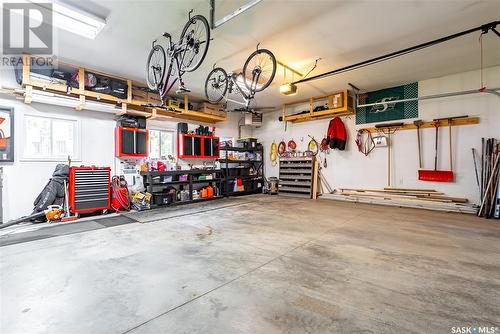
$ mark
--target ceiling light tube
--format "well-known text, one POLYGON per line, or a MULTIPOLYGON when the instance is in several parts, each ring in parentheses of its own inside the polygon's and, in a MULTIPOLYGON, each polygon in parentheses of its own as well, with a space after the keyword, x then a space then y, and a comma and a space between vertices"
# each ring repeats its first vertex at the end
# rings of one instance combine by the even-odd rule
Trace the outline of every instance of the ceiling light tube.
MULTIPOLYGON (((53 27, 59 28, 67 31, 90 39, 94 39, 104 27, 106 24, 106 20, 65 3, 58 1, 52 1, 52 14, 53 12, 52 23, 53 27)), ((41 7, 48 8, 46 3, 41 3, 29 1, 41 7)))
POLYGON ((110 104, 96 102, 86 101, 83 107, 84 110, 88 110, 102 112, 111 113, 115 114, 116 112, 120 110, 120 108, 118 108, 114 105, 110 104))
POLYGON ((52 93, 44 94, 38 94, 42 92, 33 92, 32 97, 32 102, 36 102, 40 103, 60 106, 74 108, 79 104, 79 100, 75 98, 60 96, 58 96, 54 94, 50 95, 52 93))
MULTIPOLYGON (((80 99, 73 97, 56 94, 50 92, 42 91, 33 91, 32 96, 32 101, 35 102, 54 105, 73 108, 80 106, 80 99)), ((82 108, 85 110, 110 113, 114 114, 121 109, 116 106, 116 105, 91 101, 86 101, 82 108)))

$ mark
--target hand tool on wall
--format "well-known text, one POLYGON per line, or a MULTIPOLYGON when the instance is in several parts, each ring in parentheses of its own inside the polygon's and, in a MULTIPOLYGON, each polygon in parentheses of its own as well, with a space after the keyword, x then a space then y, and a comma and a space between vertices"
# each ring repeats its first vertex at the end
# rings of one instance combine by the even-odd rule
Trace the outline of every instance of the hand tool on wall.
POLYGON ((405 124, 401 122, 399 123, 391 123, 379 124, 375 125, 375 128, 380 131, 387 135, 388 160, 388 187, 391 187, 391 183, 392 179, 391 170, 392 169, 391 164, 391 150, 392 144, 391 135, 395 133, 400 127, 404 125, 405 124))
POLYGON ((435 122, 434 124, 435 128, 435 149, 434 166, 434 170, 437 170, 438 160, 438 149, 439 131, 439 122, 435 122))
POLYGON ((421 146, 420 131, 420 127, 423 123, 423 121, 421 120, 416 120, 412 123, 416 126, 417 135, 418 153, 419 165, 419 169, 423 168, 422 167, 422 163, 421 146))
POLYGON ((469 116, 467 115, 464 115, 460 116, 450 117, 435 119, 434 121, 438 121, 446 120, 448 124, 449 136, 449 154, 450 166, 450 170, 453 171, 453 167, 452 150, 452 124, 453 120, 461 118, 466 118, 469 116))
POLYGON ((435 147, 434 166, 434 170, 426 170, 420 169, 418 172, 419 176, 419 180, 426 181, 431 181, 450 182, 454 180, 454 176, 452 171, 441 171, 437 170, 438 162, 438 157, 439 125, 439 121, 434 121, 435 133, 435 147))
POLYGON ((484 161, 485 143, 485 139, 483 136, 481 139, 481 178, 480 193, 481 199, 483 195, 484 183, 484 161))
POLYGON ((387 145, 388 151, 388 177, 387 186, 390 187, 391 187, 391 179, 392 181, 391 174, 391 148, 392 144, 391 133, 389 132, 387 133, 388 139, 387 137, 388 147, 387 145))
POLYGON ((419 170, 419 180, 425 181, 446 182, 453 182, 454 180, 453 166, 452 147, 452 124, 454 119, 465 118, 469 116, 465 115, 463 116, 449 117, 434 119, 435 135, 435 151, 434 166, 434 170, 419 170), (438 170, 438 146, 439 128, 442 121, 446 121, 449 129, 449 158, 450 170, 438 170))
POLYGON ((490 190, 496 190, 496 184, 498 181, 498 175, 499 173, 498 166, 500 154, 496 154, 496 158, 494 163, 492 166, 491 171, 492 171, 488 180, 485 191, 485 195, 483 196, 480 209, 477 216, 488 216, 491 208, 494 203, 494 199, 492 200, 492 196, 490 196, 490 190), (491 204, 490 205, 490 200, 491 200, 491 204))
POLYGON ((472 148, 472 153, 474 166, 476 179, 477 185, 480 191, 480 183, 479 179, 478 170, 476 159, 476 152, 475 148, 472 148))
POLYGON ((500 163, 499 159, 500 155, 500 142, 494 138, 483 138, 484 145, 483 152, 484 159, 482 167, 482 182, 481 207, 478 214, 480 216, 489 218, 498 216, 500 213, 500 195, 499 191, 500 177, 500 163))
MULTIPOLYGON (((327 162, 326 155, 329 154, 330 148, 328 144, 328 140, 326 136, 322 139, 322 140, 320 144, 320 150, 324 157, 323 162, 323 167, 326 168, 328 167, 327 162)), ((321 163, 321 159, 320 157, 320 161, 321 163)))

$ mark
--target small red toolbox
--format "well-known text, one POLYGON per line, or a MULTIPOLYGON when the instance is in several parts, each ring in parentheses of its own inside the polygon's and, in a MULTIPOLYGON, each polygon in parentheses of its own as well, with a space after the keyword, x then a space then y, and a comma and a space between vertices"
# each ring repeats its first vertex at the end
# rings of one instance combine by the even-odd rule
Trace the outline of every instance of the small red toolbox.
POLYGON ((109 209, 111 198, 110 175, 111 170, 110 167, 97 167, 93 166, 89 167, 82 166, 80 167, 70 167, 69 182, 69 204, 71 213, 81 213, 109 209))

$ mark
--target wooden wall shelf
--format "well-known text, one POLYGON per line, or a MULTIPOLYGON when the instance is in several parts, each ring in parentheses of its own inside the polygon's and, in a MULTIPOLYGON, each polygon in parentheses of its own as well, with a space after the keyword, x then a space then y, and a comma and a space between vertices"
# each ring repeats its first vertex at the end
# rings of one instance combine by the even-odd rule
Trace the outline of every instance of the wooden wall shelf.
POLYGON ((349 94, 348 90, 341 91, 319 96, 310 97, 310 98, 283 104, 282 107, 282 117, 283 121, 293 122, 293 123, 309 121, 333 117, 335 116, 354 115, 354 109, 353 98, 349 94), (298 106, 305 103, 309 103, 309 112, 307 113, 291 115, 287 115, 288 109, 298 106), (314 111, 315 105, 321 101, 325 101, 328 108, 327 110, 314 111))
MULTIPOLYGON (((472 125, 479 124, 479 117, 465 117, 463 118, 459 118, 451 120, 451 126, 472 125)), ((402 130, 415 130, 418 128, 412 123, 405 123, 401 126, 397 127, 397 131, 402 130)), ((435 128, 436 122, 432 121, 424 121, 420 126, 420 128, 435 128)), ((374 133, 389 129, 389 128, 380 127, 380 128, 371 127, 369 128, 363 128, 362 130, 370 131, 370 132, 374 133)), ((437 122, 440 127, 446 127, 450 124, 447 119, 444 119, 437 122)))
POLYGON ((77 110, 83 110, 87 100, 110 104, 117 107, 116 115, 122 115, 127 114, 135 116, 142 116, 152 119, 179 119, 205 123, 214 123, 221 122, 226 120, 226 115, 221 113, 216 114, 188 109, 190 96, 184 93, 184 108, 175 108, 171 110, 148 104, 148 101, 139 100, 133 98, 132 89, 133 84, 132 80, 119 77, 105 73, 88 69, 70 64, 57 61, 57 64, 78 71, 79 77, 79 88, 70 87, 64 84, 52 83, 45 82, 31 77, 30 72, 30 55, 23 55, 22 85, 25 89, 24 96, 24 102, 28 104, 32 102, 32 94, 33 90, 40 90, 47 91, 64 96, 78 97, 80 102, 75 108, 77 110), (96 92, 85 89, 85 71, 124 81, 128 84, 127 98, 119 98, 115 96, 96 92))

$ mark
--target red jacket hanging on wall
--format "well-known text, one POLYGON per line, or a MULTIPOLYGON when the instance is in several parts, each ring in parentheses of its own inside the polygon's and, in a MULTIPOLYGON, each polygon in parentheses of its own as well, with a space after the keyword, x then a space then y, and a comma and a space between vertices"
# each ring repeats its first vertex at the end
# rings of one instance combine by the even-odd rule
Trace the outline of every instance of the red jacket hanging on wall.
POLYGON ((347 134, 345 127, 340 117, 334 117, 330 122, 328 127, 327 136, 329 147, 333 149, 345 150, 347 134))

